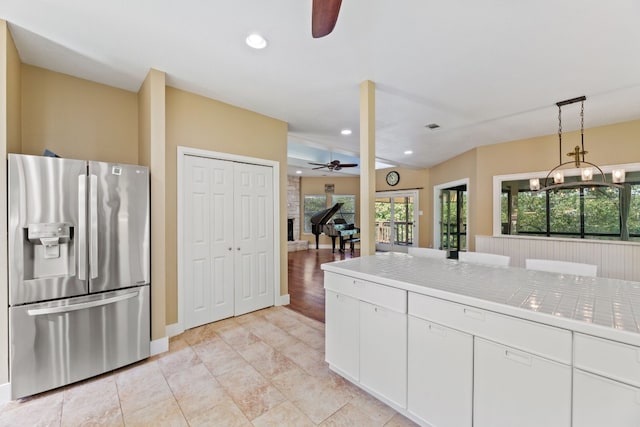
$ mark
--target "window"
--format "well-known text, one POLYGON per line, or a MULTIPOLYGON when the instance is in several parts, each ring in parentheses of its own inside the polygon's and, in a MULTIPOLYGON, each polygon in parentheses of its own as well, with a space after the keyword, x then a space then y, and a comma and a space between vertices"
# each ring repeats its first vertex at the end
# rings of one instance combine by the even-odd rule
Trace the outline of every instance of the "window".
POLYGON ((312 229, 310 219, 314 214, 327 208, 326 195, 304 195, 304 233, 311 233, 312 229))
POLYGON ((528 190, 528 180, 510 181, 503 181, 501 191, 501 207, 500 218, 502 225, 502 234, 513 234, 619 240, 640 240, 640 172, 629 173, 623 189, 608 187, 587 187, 555 190, 546 192, 535 192, 528 190), (515 227, 503 227, 506 218, 515 218, 515 227), (513 203, 505 202, 505 192, 513 196, 513 203))
POLYGON ((337 203, 341 203, 343 204, 341 208, 335 216, 342 218, 349 224, 355 224, 355 217, 356 195, 337 195, 333 194, 332 197, 331 205, 337 203))
POLYGON ((620 211, 620 191, 612 188, 588 188, 584 190, 584 222, 585 234, 594 235, 610 235, 619 236, 621 232, 620 211))
MULTIPOLYGON (((528 191, 522 191, 517 193, 515 205, 517 208, 515 234, 524 233, 546 233, 546 197, 545 193, 539 193, 528 191)), ((506 211, 504 215, 506 218, 513 217, 506 211)), ((508 205, 504 205, 503 209, 508 209, 508 205)))
POLYGON ((581 227, 581 192, 577 189, 562 189, 548 192, 548 210, 549 224, 548 226, 550 234, 579 234, 581 227))

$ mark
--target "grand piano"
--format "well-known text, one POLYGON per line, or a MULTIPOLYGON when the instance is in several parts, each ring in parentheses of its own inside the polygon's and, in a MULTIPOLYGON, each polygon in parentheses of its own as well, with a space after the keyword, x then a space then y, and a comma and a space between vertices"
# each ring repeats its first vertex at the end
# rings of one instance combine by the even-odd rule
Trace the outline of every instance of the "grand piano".
POLYGON ((335 218, 330 224, 329 221, 342 207, 342 203, 336 203, 330 208, 315 213, 310 219, 312 228, 312 232, 315 236, 317 250, 319 247, 319 236, 323 233, 331 238, 332 242, 332 252, 335 252, 335 248, 336 238, 339 238, 339 250, 344 253, 345 247, 345 241, 357 239, 360 229, 353 224, 347 224, 343 218, 335 218))

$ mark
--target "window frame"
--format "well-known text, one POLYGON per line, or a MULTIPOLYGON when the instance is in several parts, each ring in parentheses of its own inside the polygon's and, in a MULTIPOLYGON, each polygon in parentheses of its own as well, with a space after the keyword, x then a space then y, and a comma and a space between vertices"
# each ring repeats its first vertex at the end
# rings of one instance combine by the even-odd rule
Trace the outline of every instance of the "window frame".
POLYGON ((324 198, 324 209, 328 208, 327 207, 327 199, 328 199, 326 194, 304 194, 302 202, 302 218, 303 222, 302 233, 308 235, 313 235, 309 218, 316 213, 320 210, 312 210, 307 211, 307 198, 318 198, 316 199, 324 198), (307 224, 309 228, 307 230, 307 224))
POLYGON ((336 215, 340 215, 342 218, 352 215, 353 221, 349 221, 349 220, 345 218, 346 222, 350 224, 356 224, 357 195, 354 194, 331 194, 331 201, 330 206, 332 206, 340 201, 335 198, 345 197, 349 197, 353 198, 353 212, 343 210, 344 204, 341 208, 336 215))
MULTIPOLYGON (((614 241, 619 240, 620 234, 585 232, 583 228, 577 233, 559 232, 550 232, 547 225, 547 233, 519 232, 516 234, 502 234, 502 225, 501 221, 502 207, 502 185, 503 181, 510 181, 527 180, 533 178, 538 178, 542 179, 546 176, 548 172, 540 172, 524 173, 504 175, 493 175, 493 236, 513 237, 517 238, 519 234, 524 237, 529 237, 536 236, 540 237, 573 238, 581 238, 585 240, 590 240, 599 241, 603 239, 614 241)), ((640 163, 628 163, 630 164, 609 165, 600 167, 605 174, 609 174, 615 169, 624 168, 628 173, 635 172, 640 172, 640 163)), ((640 229, 634 234, 630 226, 629 237, 631 242, 638 242, 640 239, 640 229)), ((580 169, 564 169, 565 176, 580 176, 580 169)), ((630 184, 636 188, 640 188, 640 180, 636 180, 631 181, 629 180, 625 183, 630 184)), ((547 210, 549 205, 546 204, 547 210)), ((583 226, 584 228, 584 221, 582 221, 583 226)), ((633 203, 634 199, 630 202, 633 203)))

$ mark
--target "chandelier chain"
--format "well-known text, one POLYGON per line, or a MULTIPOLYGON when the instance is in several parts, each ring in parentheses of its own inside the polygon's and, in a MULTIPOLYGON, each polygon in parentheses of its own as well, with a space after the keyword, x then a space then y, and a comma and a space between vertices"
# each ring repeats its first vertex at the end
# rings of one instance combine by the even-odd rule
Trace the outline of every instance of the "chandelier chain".
POLYGON ((581 138, 582 158, 583 163, 585 159, 585 154, 586 154, 584 146, 584 99, 581 103, 580 119, 581 119, 580 127, 581 131, 581 138))
POLYGON ((558 130, 559 150, 559 155, 560 163, 562 163, 562 122, 561 107, 562 106, 558 105, 558 130))

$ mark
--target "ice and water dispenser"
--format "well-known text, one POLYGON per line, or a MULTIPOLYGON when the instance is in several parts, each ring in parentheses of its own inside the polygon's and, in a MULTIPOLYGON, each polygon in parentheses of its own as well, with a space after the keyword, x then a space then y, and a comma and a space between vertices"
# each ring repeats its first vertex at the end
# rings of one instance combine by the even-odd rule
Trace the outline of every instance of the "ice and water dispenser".
POLYGON ((59 276, 70 276, 75 274, 74 228, 70 223, 39 223, 37 224, 29 224, 24 230, 26 242, 23 246, 24 250, 24 279, 28 280, 59 276))

